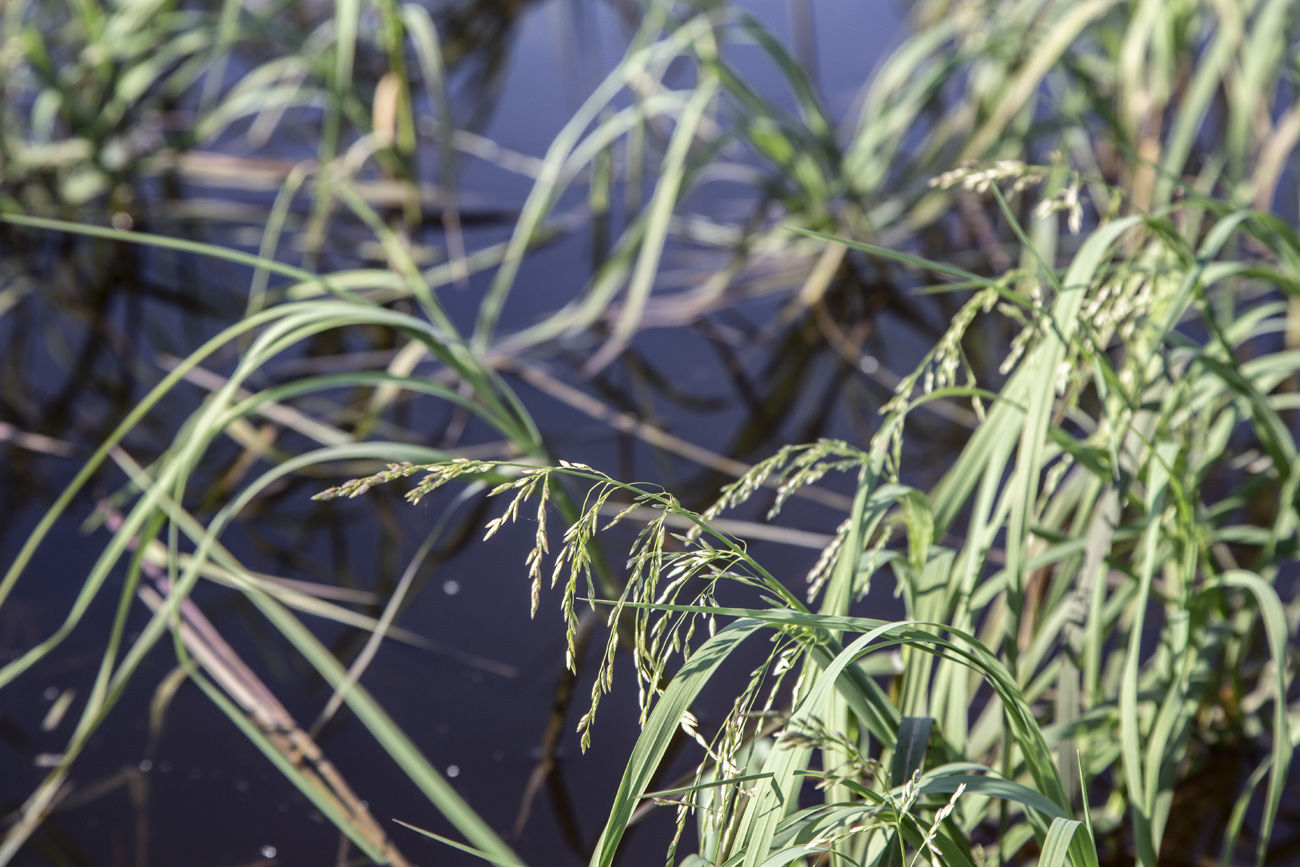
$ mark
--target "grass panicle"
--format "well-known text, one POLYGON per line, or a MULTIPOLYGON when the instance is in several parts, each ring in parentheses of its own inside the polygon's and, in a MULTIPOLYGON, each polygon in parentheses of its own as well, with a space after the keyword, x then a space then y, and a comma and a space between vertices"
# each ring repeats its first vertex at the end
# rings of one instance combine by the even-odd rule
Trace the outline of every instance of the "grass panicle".
MULTIPOLYGON (((1300 239, 1279 189, 1292 172, 1300 115, 1294 104, 1296 3, 1126 0, 926 0, 913 5, 910 30, 866 82, 852 116, 832 116, 802 58, 736 4, 647 2, 626 49, 539 157, 515 154, 478 134, 481 119, 453 104, 458 82, 493 104, 515 18, 486 27, 477 3, 432 10, 389 2, 183 5, 152 0, 54 5, 11 0, 0 11, 0 219, 12 257, 0 265, 0 352, 6 384, 41 340, 68 357, 63 321, 41 302, 63 284, 37 268, 55 234, 79 257, 138 255, 150 274, 179 254, 253 270, 232 320, 184 351, 121 357, 138 400, 114 416, 0 578, 0 607, 30 586, 36 554, 97 485, 104 544, 56 626, 0 668, 0 690, 52 659, 101 604, 115 611, 88 695, 56 763, 17 812, 0 845, 0 864, 12 861, 52 813, 72 769, 151 655, 171 643, 179 678, 189 678, 368 858, 402 862, 322 754, 306 769, 289 741, 320 751, 260 683, 231 662, 191 595, 204 582, 220 585, 331 688, 328 716, 342 703, 465 842, 431 836, 500 865, 523 863, 364 688, 364 670, 380 637, 399 637, 400 597, 373 611, 333 588, 271 577, 226 540, 287 487, 312 485, 323 510, 408 478, 407 499, 443 507, 428 544, 440 547, 475 491, 497 498, 486 541, 535 521, 521 573, 535 615, 548 588, 558 594, 570 674, 584 673, 584 617, 607 628, 579 738, 585 749, 622 652, 633 660, 642 727, 590 863, 611 865, 630 826, 658 804, 677 813, 669 855, 695 867, 1037 863, 1051 867, 1204 859, 1181 829, 1209 824, 1200 777, 1223 754, 1256 756, 1213 843, 1223 864, 1266 860, 1292 786, 1299 467, 1295 437, 1300 239), (547 359, 570 360, 577 375, 651 382, 639 355, 654 329, 699 323, 722 334, 749 304, 776 311, 737 340, 779 355, 754 436, 738 437, 734 456, 706 451, 644 420, 659 413, 614 410, 544 370, 547 359), (657 449, 729 475, 710 505, 674 485, 630 484, 580 462, 561 461, 513 384, 518 377, 657 449), (805 585, 765 562, 723 513, 765 496, 773 520, 799 495, 839 509, 805 585), (865 406, 873 422, 744 464, 806 393, 801 374, 826 357, 839 371, 827 413, 865 406), (516 313, 537 247, 585 231, 594 260, 554 309, 516 313), (458 172, 474 159, 528 179, 520 207, 485 207, 458 172), (348 665, 309 625, 316 617, 368 631, 367 649, 348 665), (684 734, 696 767, 654 792, 672 744, 684 734), (745 49, 787 92, 760 93, 736 64, 745 49), (442 292, 477 276, 487 288, 468 316, 442 292), (415 402, 445 406, 449 421, 434 434, 409 421, 415 402), (881 584, 896 591, 901 618, 861 617, 881 584), (952 422, 962 444, 938 462, 925 435, 952 422), (914 343, 912 370, 892 371, 891 331, 914 343), (704 691, 733 699, 717 720, 691 711, 704 691), (215 186, 227 208, 156 191, 215 186), (717 210, 714 184, 740 181, 742 207, 717 210), (465 33, 486 33, 480 67, 467 73, 465 33), (464 229, 471 216, 502 230, 493 244, 464 229), (727 661, 744 659, 748 675, 723 684, 727 661), (675 263, 700 263, 682 282, 675 263)), ((74 455, 79 446, 5 422, 0 435, 27 448, 74 455)), ((16 418, 40 418, 39 397, 9 388, 16 418)))

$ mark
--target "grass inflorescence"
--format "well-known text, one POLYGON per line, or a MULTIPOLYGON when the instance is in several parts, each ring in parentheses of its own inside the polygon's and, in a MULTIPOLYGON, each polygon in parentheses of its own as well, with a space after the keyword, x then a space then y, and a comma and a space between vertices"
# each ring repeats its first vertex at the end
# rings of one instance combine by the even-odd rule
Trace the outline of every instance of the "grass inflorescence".
MULTIPOLYGON (((360 851, 378 863, 405 859, 314 741, 224 642, 189 597, 201 581, 226 586, 332 688, 331 712, 344 703, 465 842, 445 840, 497 863, 522 863, 360 683, 375 643, 400 632, 401 592, 369 611, 267 576, 223 540, 290 484, 315 486, 317 500, 351 499, 408 479, 407 500, 444 505, 421 556, 455 525, 457 508, 479 491, 498 499, 485 540, 531 520, 533 543, 519 569, 535 615, 549 587, 558 590, 570 673, 584 670, 584 616, 607 629, 580 735, 585 748, 622 653, 633 660, 642 728, 590 863, 611 865, 630 826, 656 805, 676 812, 668 859, 691 865, 1142 864, 1203 858, 1267 860, 1291 782, 1299 465, 1295 441, 1300 234, 1274 207, 1300 133, 1294 90, 1294 3, 931 0, 915 5, 910 33, 870 78, 854 117, 833 119, 806 68, 746 10, 728 3, 646 3, 624 55, 537 159, 510 154, 456 120, 449 82, 476 11, 434 15, 418 4, 79 3, 66 9, 12 0, 0 10, 4 111, 0 132, 0 217, 15 240, 60 233, 253 268, 236 320, 174 358, 98 439, 0 578, 0 607, 29 575, 35 553, 93 485, 115 485, 96 513, 111 535, 57 629, 0 666, 1 690, 51 658, 99 599, 118 594, 109 637, 67 747, 12 820, 0 848, 7 864, 50 817, 75 762, 156 647, 172 642, 178 682, 191 679, 360 851), (713 453, 599 402, 545 372, 548 357, 597 383, 614 368, 645 385, 638 344, 652 329, 699 322, 757 301, 774 311, 755 337, 787 357, 734 456, 713 453), (514 387, 515 376, 655 448, 715 470, 708 499, 562 460, 514 387), (796 495, 840 507, 806 577, 766 564, 723 517, 754 499, 774 520, 796 495), (768 428, 797 404, 799 363, 830 357, 842 372, 837 399, 869 420, 858 431, 756 452, 768 428), (585 231, 594 262, 557 310, 506 328, 532 250, 585 231), (499 243, 471 245, 457 166, 473 157, 530 177, 530 191, 499 243), (175 217, 221 236, 221 220, 185 206, 174 182, 211 182, 269 198, 253 212, 257 252, 163 232, 175 217), (694 209, 718 179, 745 179, 748 213, 731 221, 694 209), (733 65, 735 43, 757 51, 790 92, 785 100, 755 91, 733 65), (1206 806, 1200 774, 1223 749, 1251 758, 1225 796, 1206 806), (304 623, 309 616, 368 631, 367 647, 350 664, 304 623), (925 339, 896 373, 877 313, 925 339), (657 791, 672 746, 683 737, 698 749, 690 772, 657 791), (961 429, 960 444, 938 462, 924 435, 936 418, 961 429), (444 292, 480 278, 473 321, 459 321, 444 292), (860 616, 882 583, 901 599, 900 619, 860 616), (731 698, 723 717, 705 726, 691 709, 704 690, 731 698), (449 409, 435 436, 405 415, 417 400, 449 409), (274 138, 301 145, 293 162, 243 156, 274 138), (721 683, 728 659, 750 660, 759 635, 770 640, 746 678, 721 683), (183 402, 186 382, 205 392, 170 429, 157 410, 183 402), (667 285, 665 262, 702 262, 682 290, 667 285), (821 484, 836 476, 853 490, 847 502, 821 484), (130 619, 138 599, 150 609, 141 629, 130 619), (336 239, 363 237, 347 257, 336 239)), ((30 275, 0 267, 6 374, 22 365, 28 334, 53 334, 30 275)), ((74 445, 5 423, 4 436, 27 447, 74 454, 74 445)), ((35 426, 38 403, 16 395, 6 410, 35 426)), ((490 95, 499 63, 476 79, 490 95)))

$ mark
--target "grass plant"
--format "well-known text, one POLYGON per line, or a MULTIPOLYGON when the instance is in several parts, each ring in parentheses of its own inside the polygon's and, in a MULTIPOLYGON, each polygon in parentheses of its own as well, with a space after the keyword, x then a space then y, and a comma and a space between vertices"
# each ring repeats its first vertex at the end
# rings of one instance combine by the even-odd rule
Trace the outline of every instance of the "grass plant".
MULTIPOLYGON (((508 469, 522 475, 491 492, 512 498, 488 536, 536 500, 537 546, 527 560, 537 598, 546 554, 546 495, 559 475, 587 486, 584 517, 566 529, 550 581, 561 585, 570 638, 576 629, 575 598, 599 602, 611 625, 632 618, 643 728, 593 863, 609 864, 675 733, 682 728, 704 748, 693 783, 656 796, 698 816, 700 852, 691 863, 768 864, 830 857, 835 863, 881 863, 917 857, 973 865, 972 840, 984 839, 1000 860, 1020 861, 1034 847, 1043 863, 1096 864, 1093 837, 1145 864, 1158 864, 1180 780, 1190 763, 1224 737, 1258 738, 1267 785, 1258 842, 1262 862, 1286 782, 1292 749, 1288 609, 1275 588, 1294 542, 1294 441, 1278 412, 1292 401, 1277 387, 1295 374, 1296 354, 1269 337, 1284 328, 1286 303, 1270 291, 1242 306, 1244 273, 1266 291, 1293 280, 1268 265, 1221 259, 1224 247, 1248 238, 1281 258, 1296 239, 1288 226, 1259 212, 1224 213, 1196 247, 1187 242, 1170 217, 1125 216, 1097 227, 1062 274, 1042 271, 1043 295, 1029 303, 1015 293, 1016 275, 984 284, 921 367, 903 382, 869 450, 833 441, 785 449, 731 485, 712 509, 700 515, 659 489, 627 485, 579 464, 547 468, 479 460, 393 468, 322 494, 354 496, 377 483, 424 473, 407 498, 418 501, 446 483, 508 469), (833 471, 853 471, 860 481, 851 512, 799 598, 710 520, 773 481, 779 486, 773 515, 792 491, 833 471), (904 484, 900 441, 908 413, 937 398, 984 402, 983 420, 948 474, 928 493, 904 484), (614 497, 659 511, 630 549, 627 586, 618 600, 601 600, 588 575, 588 550, 612 521, 603 506, 614 497), (690 706, 728 655, 758 631, 771 631, 772 648, 716 732, 700 733, 690 706), (1022 326, 999 391, 959 379, 962 334, 1000 305, 1022 326), (896 623, 852 616, 849 608, 889 572, 907 608, 906 618, 896 623), (901 670, 881 686, 857 666, 864 656, 901 651, 901 670), (1245 725, 1229 723, 1248 694, 1272 711, 1245 725), (1264 524, 1242 525, 1249 501, 1268 491, 1264 524), (811 780, 826 794, 812 806, 800 787, 811 780), (1233 294, 1232 322, 1222 319, 1223 293, 1233 294), (673 532, 668 516, 690 520, 690 532, 673 532), (1088 793, 1108 795, 1088 809, 1088 793)), ((582 729, 611 685, 614 629, 582 729)), ((1256 791, 1248 786, 1222 843, 1225 863, 1236 850, 1240 816, 1256 791)))
MULTIPOLYGON (((415 476, 415 501, 456 480, 470 489, 446 504, 431 546, 473 492, 507 497, 489 536, 529 509, 538 524, 526 571, 536 611, 547 581, 560 586, 571 670, 584 663, 577 640, 582 605, 598 610, 609 631, 581 732, 585 743, 623 646, 634 660, 643 727, 591 863, 612 865, 627 830, 654 803, 678 814, 668 857, 691 865, 1093 863, 1199 858, 1206 842, 1185 836, 1211 814, 1189 791, 1208 755, 1230 743, 1257 761, 1214 841, 1221 863, 1267 860, 1299 731, 1292 708, 1298 472, 1294 436, 1299 240, 1280 193, 1297 139, 1293 3, 1028 0, 917 3, 910 34, 875 72, 852 121, 833 119, 801 63, 741 7, 648 2, 623 57, 536 161, 513 159, 455 121, 450 82, 463 51, 424 6, 384 3, 185 6, 167 2, 10 3, 0 11, 5 102, 0 141, 0 219, 11 233, 64 233, 198 255, 252 269, 244 315, 159 377, 63 489, 0 580, 3 607, 52 529, 97 479, 119 485, 100 513, 112 534, 59 628, 0 669, 0 690, 53 655, 99 597, 117 592, 112 633, 67 748, 0 841, 0 863, 9 863, 49 815, 73 765, 149 654, 170 637, 178 666, 369 859, 401 864, 404 857, 302 727, 231 653, 188 597, 201 580, 238 592, 344 702, 471 850, 498 864, 522 862, 432 766, 360 682, 376 641, 396 636, 401 596, 370 612, 270 579, 235 555, 222 538, 281 484, 355 475, 323 500, 415 476), (692 322, 773 292, 782 302, 766 337, 809 330, 877 421, 862 440, 791 445, 750 467, 751 454, 717 455, 607 407, 542 371, 538 360, 568 350, 594 379, 625 362, 652 327, 692 322), (710 508, 558 458, 511 384, 515 375, 665 449, 733 477, 710 508), (761 492, 774 518, 791 495, 837 501, 816 482, 847 472, 855 492, 805 588, 762 565, 721 516, 761 492), (220 165, 230 189, 261 167, 275 195, 259 213, 257 253, 167 232, 150 183, 194 176, 220 165), (568 303, 523 328, 502 327, 537 246, 587 230, 596 261, 568 303), (532 188, 503 243, 469 246, 457 166, 486 154, 532 175, 532 188), (931 410, 963 421, 970 434, 936 484, 918 483, 912 444, 931 410), (402 405, 437 400, 495 444, 487 458, 401 426, 402 405), (889 371, 870 299, 881 294, 886 312, 933 336, 915 370, 889 371), (209 392, 157 454, 138 455, 133 437, 189 381, 209 392), (386 350, 380 365, 361 352, 340 370, 276 379, 275 363, 355 339, 386 350), (313 133, 296 165, 211 155, 290 137, 304 117, 313 133), (307 627, 304 614, 363 628, 372 636, 350 664, 307 627), (695 209, 719 179, 743 177, 749 211, 735 222, 695 209), (736 46, 758 52, 790 89, 785 97, 755 92, 733 66, 736 46), (771 648, 746 682, 717 687, 717 671, 763 635, 771 648), (670 745, 684 735, 701 747, 690 775, 659 790, 670 745), (472 322, 456 321, 442 293, 476 275, 485 284, 472 322), (907 610, 900 621, 861 617, 864 596, 889 581, 907 610), (735 694, 727 719, 707 730, 690 711, 703 689, 735 694), (600 533, 651 510, 627 557, 611 557, 600 533), (665 263, 692 253, 707 263, 684 290, 665 287, 665 263), (328 237, 363 232, 375 266, 332 254, 328 237), (85 222, 105 209, 140 216, 134 232, 85 222), (132 637, 126 625, 138 598, 151 607, 147 625, 132 637), (565 530, 550 557, 555 513, 565 530)), ((18 278, 0 289, 0 318, 20 316, 33 291, 18 278)), ((773 387, 763 402, 770 417, 789 412, 799 389, 773 387)))

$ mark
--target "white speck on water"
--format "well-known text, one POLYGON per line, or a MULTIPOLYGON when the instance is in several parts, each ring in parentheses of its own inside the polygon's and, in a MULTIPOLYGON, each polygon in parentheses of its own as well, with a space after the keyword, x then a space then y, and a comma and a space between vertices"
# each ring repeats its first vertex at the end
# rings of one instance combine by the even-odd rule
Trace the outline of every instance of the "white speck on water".
POLYGON ((858 364, 859 368, 865 373, 869 375, 877 372, 879 368, 879 363, 874 357, 867 355, 861 358, 858 364))
POLYGON ((443 589, 446 594, 450 596, 456 595, 460 590, 460 586, 459 582, 453 579, 449 579, 443 583, 443 589))
POLYGON ((54 701, 62 693, 59 687, 52 686, 46 688, 43 693, 43 696, 46 701, 54 701))
POLYGON ((266 845, 261 848, 260 853, 262 857, 268 859, 273 858, 277 855, 277 851, 276 847, 270 845, 266 845))
POLYGON ((454 765, 449 765, 446 772, 448 777, 453 778, 457 777, 460 773, 460 770, 458 766, 453 764, 454 765))
POLYGON ((133 228, 133 221, 131 217, 127 212, 119 211, 112 215, 111 219, 111 223, 114 228, 120 231, 128 231, 133 228))
POLYGON ((152 769, 153 765, 152 761, 148 759, 144 759, 139 763, 138 767, 140 771, 144 773, 148 773, 152 769))

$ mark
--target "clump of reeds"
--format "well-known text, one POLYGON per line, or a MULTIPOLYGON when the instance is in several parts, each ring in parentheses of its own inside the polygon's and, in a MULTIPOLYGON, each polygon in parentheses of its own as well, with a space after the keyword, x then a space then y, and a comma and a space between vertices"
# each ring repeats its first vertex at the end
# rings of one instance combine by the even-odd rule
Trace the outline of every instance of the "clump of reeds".
MULTIPOLYGON (((1283 259, 1293 241, 1273 218, 1243 210, 1222 215, 1203 239, 1186 239, 1171 217, 1130 216, 1101 222, 1062 273, 1040 266, 1034 301, 1017 296, 1012 284, 967 277, 986 284, 915 373, 904 378, 872 445, 864 451, 831 441, 784 450, 735 482, 707 515, 691 512, 666 492, 623 484, 580 464, 550 467, 467 461, 398 469, 384 476, 426 473, 410 496, 415 500, 451 481, 490 472, 522 474, 491 491, 511 498, 489 536, 535 500, 537 544, 527 561, 536 594, 548 548, 546 497, 562 477, 588 486, 584 513, 566 529, 552 572, 573 637, 576 598, 598 599, 587 565, 598 535, 638 507, 658 511, 632 544, 623 596, 603 603, 612 634, 582 727, 585 742, 599 699, 611 686, 618 621, 632 622, 644 727, 595 859, 608 864, 676 729, 683 728, 705 748, 694 785, 672 790, 684 812, 700 806, 701 857, 715 864, 836 853, 859 864, 892 849, 941 850, 944 863, 973 863, 969 845, 986 826, 1007 859, 1035 840, 1049 863, 1096 863, 1092 840, 1126 830, 1140 863, 1156 864, 1186 759, 1217 739, 1230 705, 1252 694, 1272 709, 1255 736, 1268 749, 1258 779, 1269 778, 1259 840, 1269 839, 1291 758, 1287 611, 1274 586, 1296 521, 1294 443, 1278 412, 1291 403, 1285 384, 1296 371, 1295 354, 1269 337, 1285 327, 1287 306, 1269 291, 1293 283, 1284 269, 1224 257, 1229 243, 1252 241, 1283 259), (710 520, 770 482, 784 496, 828 472, 848 469, 860 476, 851 514, 813 574, 813 593, 807 605, 710 520), (970 442, 935 489, 923 491, 905 485, 896 441, 908 415, 931 400, 979 400, 987 405, 970 442), (1021 328, 1000 388, 961 379, 953 362, 964 330, 1004 300, 1021 328), (746 637, 774 631, 771 653, 736 697, 733 711, 711 736, 698 731, 688 708, 722 663, 746 637), (908 611, 902 622, 853 617, 849 610, 883 569, 891 573, 908 611), (882 687, 856 667, 864 655, 902 650, 901 669, 882 687), (1241 522, 1245 498, 1269 497, 1272 523, 1249 530, 1241 522), (826 793, 824 806, 799 809, 801 781, 812 777, 826 793), (777 749, 745 765, 775 717, 777 749), (1223 312, 1223 292, 1240 299, 1245 285, 1257 289, 1258 300, 1223 312), (793 707, 777 710, 778 689, 793 670, 793 707), (615 492, 631 499, 623 513, 602 519, 615 492), (1198 343, 1186 336, 1194 321, 1211 337, 1198 343), (689 521, 689 533, 673 533, 669 516, 689 521), (1103 789, 1112 795, 1089 807, 1087 793, 1103 789)), ((1246 787, 1222 844, 1231 854, 1253 786, 1246 787)), ((328 493, 361 491, 379 477, 328 493)))
POLYGON ((1098 849, 1151 866, 1169 849, 1180 787, 1198 757, 1226 735, 1264 756, 1237 795, 1219 844, 1233 858, 1252 802, 1261 804, 1255 851, 1265 857, 1291 761, 1289 617, 1277 580, 1295 559, 1297 464, 1292 432, 1297 233, 1267 211, 1300 129, 1286 96, 1294 12, 1287 3, 929 2, 917 8, 915 31, 871 79, 856 123, 840 135, 805 74, 777 41, 740 11, 651 4, 630 51, 535 164, 536 182, 506 245, 460 250, 453 173, 439 177, 446 264, 420 265, 403 223, 380 212, 394 200, 412 225, 428 191, 410 157, 421 134, 438 142, 446 171, 455 151, 484 144, 454 130, 436 30, 423 10, 380 3, 377 39, 361 39, 359 5, 339 2, 307 39, 226 89, 217 73, 244 46, 237 3, 221 19, 162 3, 77 4, 71 16, 11 0, 3 12, 6 102, 0 149, 6 223, 182 249, 255 267, 247 316, 174 367, 89 458, 0 580, 2 605, 55 521, 110 461, 128 481, 107 511, 116 529, 61 626, 26 654, 0 667, 0 689, 53 653, 124 567, 118 614, 90 696, 62 757, 5 837, 0 862, 10 859, 48 812, 70 768, 153 646, 172 635, 181 667, 370 858, 395 858, 384 835, 357 818, 347 788, 295 763, 310 747, 250 682, 218 667, 186 598, 200 579, 223 582, 245 596, 322 676, 471 845, 501 863, 517 862, 509 847, 460 799, 359 683, 294 613, 321 614, 386 635, 391 622, 289 591, 236 560, 220 539, 242 510, 280 480, 322 467, 363 465, 343 494, 420 473, 417 496, 458 478, 512 497, 495 531, 527 505, 538 517, 535 549, 523 567, 536 601, 543 591, 549 498, 566 525, 552 571, 572 637, 586 599, 611 622, 584 735, 610 682, 619 622, 630 627, 644 726, 593 861, 606 865, 647 797, 697 816, 695 864, 981 862, 981 842, 1001 858, 1094 865, 1098 849), (787 323, 835 299, 845 264, 901 291, 943 278, 953 314, 916 371, 900 377, 872 441, 791 446, 746 472, 703 514, 661 490, 627 485, 580 464, 553 466, 546 443, 497 366, 553 339, 595 335, 587 373, 609 365, 647 323, 682 321, 761 291, 790 291, 787 323), (302 107, 321 112, 313 162, 279 173, 259 257, 191 242, 23 217, 122 196, 136 176, 190 166, 181 156, 248 120, 250 142, 302 107), (829 472, 857 473, 857 496, 802 593, 713 521, 766 484, 777 486, 777 504, 829 472), (529 250, 576 222, 557 210, 567 189, 586 185, 585 227, 606 223, 622 183, 622 227, 570 304, 531 328, 503 335, 499 324, 529 250), (487 461, 367 437, 401 393, 441 399, 500 435, 515 458, 487 461), (377 240, 385 267, 320 274, 275 259, 294 199, 313 194, 304 248, 317 251, 337 205, 377 240), (258 384, 271 360, 323 334, 367 328, 395 336, 401 347, 391 365, 258 384), (916 412, 933 406, 968 413, 974 432, 940 482, 926 491, 910 485, 902 446, 916 412), (682 204, 719 166, 750 166, 761 217, 734 226, 682 216, 682 204), (721 726, 702 732, 689 707, 737 645, 760 632, 774 640, 721 726), (187 378, 212 392, 157 460, 134 461, 122 445, 153 408, 187 378), (202 516, 189 495, 215 443, 232 438, 262 472, 202 516), (636 538, 622 582, 595 545, 614 494, 658 511, 636 538), (752 91, 727 63, 727 39, 752 39, 790 83, 795 113, 752 91), (688 243, 717 253, 721 263, 685 292, 665 294, 658 283, 665 251, 688 243), (441 286, 496 266, 473 328, 452 321, 436 294, 441 286), (703 750, 695 777, 670 791, 647 791, 671 740, 683 729, 703 750), (897 623, 852 614, 871 581, 893 580, 909 612, 897 623), (150 131, 174 100, 195 108, 194 128, 174 141, 150 131), (309 399, 344 387, 366 395, 346 426, 309 399), (274 420, 303 438, 283 453, 248 435, 250 417, 274 420), (999 322, 1012 336, 992 365, 979 364, 978 325, 999 322), (408 48, 438 119, 425 133, 416 122, 408 48), (126 615, 138 594, 156 607, 140 636, 128 639, 126 615), (384 61, 378 81, 354 75, 358 48, 384 61), (223 347, 240 358, 224 378, 202 368, 223 347), (138 40, 114 42, 147 16, 157 25, 138 40), (801 807, 801 782, 813 779, 822 801, 801 807), (403 182, 395 199, 372 186, 378 176, 403 182), (412 374, 427 357, 440 373, 412 374), (866 241, 826 246, 834 234, 866 241))

